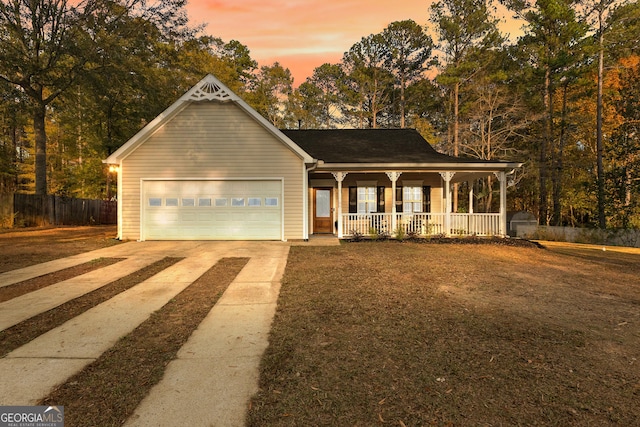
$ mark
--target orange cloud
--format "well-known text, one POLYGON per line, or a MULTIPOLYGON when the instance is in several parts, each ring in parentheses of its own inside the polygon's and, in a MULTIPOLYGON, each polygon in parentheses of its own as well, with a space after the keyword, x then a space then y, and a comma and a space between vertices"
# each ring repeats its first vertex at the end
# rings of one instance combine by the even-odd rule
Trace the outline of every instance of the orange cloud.
POLYGON ((303 82, 312 72, 314 68, 326 62, 338 62, 344 52, 363 37, 381 31, 391 22, 408 19, 412 19, 422 25, 428 25, 429 11, 432 0, 404 0, 392 2, 385 0, 199 0, 191 0, 187 6, 190 19, 193 24, 207 24, 206 33, 226 40, 238 40, 250 49, 252 57, 263 66, 277 61, 291 70, 297 85, 303 82))
POLYGON ((271 65, 275 62, 279 62, 284 67, 290 70, 294 79, 294 86, 298 86, 306 80, 306 78, 312 75, 315 68, 325 63, 338 63, 342 58, 342 52, 319 52, 317 53, 310 53, 287 55, 282 55, 271 57, 263 58, 260 65, 271 65))

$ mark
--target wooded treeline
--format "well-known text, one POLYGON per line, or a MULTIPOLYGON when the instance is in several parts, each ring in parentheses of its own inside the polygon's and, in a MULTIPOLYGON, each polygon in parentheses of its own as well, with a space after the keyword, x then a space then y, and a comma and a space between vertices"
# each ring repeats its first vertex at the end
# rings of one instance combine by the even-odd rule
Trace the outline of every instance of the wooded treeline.
MULTIPOLYGON (((295 87, 290 71, 277 63, 259 66, 242 41, 224 41, 188 24, 184 0, 82 0, 0 0, 0 192, 16 191, 93 198, 110 198, 115 176, 100 162, 208 73, 214 74, 273 124, 281 128, 415 127, 440 151, 455 155, 525 162, 513 178, 517 185, 509 189, 510 209, 535 212, 541 224, 623 227, 640 227, 640 5, 638 1, 607 0, 500 0, 503 6, 523 23, 523 35, 515 40, 498 31, 500 22, 494 2, 483 0, 443 0, 425 4, 423 26, 411 20, 390 23, 381 33, 368 35, 353 44, 338 64, 321 64, 306 81, 295 87)), ((479 211, 496 203, 494 183, 489 179, 473 183, 479 211)), ((466 196, 454 200, 457 211, 469 209, 466 196)))

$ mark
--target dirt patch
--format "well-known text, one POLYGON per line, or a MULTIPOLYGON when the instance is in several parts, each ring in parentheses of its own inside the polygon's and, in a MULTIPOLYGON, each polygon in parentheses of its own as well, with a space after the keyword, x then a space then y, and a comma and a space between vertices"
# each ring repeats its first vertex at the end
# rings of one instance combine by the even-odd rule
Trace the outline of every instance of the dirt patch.
POLYGON ((122 260, 118 258, 100 258, 82 264, 30 279, 0 288, 0 302, 5 301, 51 285, 113 264, 122 260))
POLYGON ((43 405, 63 405, 65 409, 65 422, 71 426, 83 426, 90 420, 92 425, 107 426, 121 426, 152 387, 159 382, 168 363, 175 358, 178 351, 198 325, 208 313, 227 287, 247 262, 247 258, 223 258, 203 275, 140 325, 78 374, 72 377, 39 403, 43 405))
POLYGON ((120 241, 116 240, 117 232, 116 226, 92 226, 90 227, 64 227, 15 229, 5 229, 0 231, 0 273, 25 267, 52 260, 118 244, 120 241))
POLYGON ((422 244, 389 242, 370 244, 350 244, 337 247, 291 247, 268 348, 261 367, 260 391, 252 400, 248 424, 252 426, 273 425, 516 425, 635 425, 640 417, 640 360, 640 255, 598 251, 557 252, 545 249, 484 245, 422 244))

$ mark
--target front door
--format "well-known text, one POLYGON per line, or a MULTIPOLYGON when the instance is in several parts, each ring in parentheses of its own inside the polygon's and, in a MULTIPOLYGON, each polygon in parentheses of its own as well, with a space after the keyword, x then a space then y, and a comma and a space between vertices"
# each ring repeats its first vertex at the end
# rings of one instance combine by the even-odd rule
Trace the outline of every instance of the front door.
POLYGON ((313 232, 314 234, 325 233, 333 233, 332 202, 332 188, 314 188, 314 211, 313 232))

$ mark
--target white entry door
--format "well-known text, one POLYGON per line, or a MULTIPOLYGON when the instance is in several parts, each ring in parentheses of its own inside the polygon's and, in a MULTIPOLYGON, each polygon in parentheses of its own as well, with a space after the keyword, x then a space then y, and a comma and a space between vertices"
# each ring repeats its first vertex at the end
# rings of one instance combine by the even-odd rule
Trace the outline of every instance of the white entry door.
POLYGON ((142 240, 281 240, 283 235, 282 220, 282 179, 271 180, 144 180, 142 186, 142 240))

